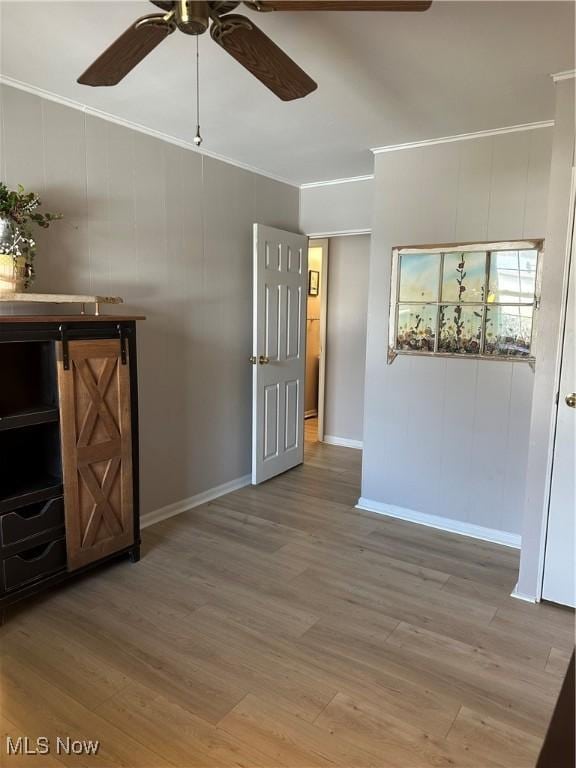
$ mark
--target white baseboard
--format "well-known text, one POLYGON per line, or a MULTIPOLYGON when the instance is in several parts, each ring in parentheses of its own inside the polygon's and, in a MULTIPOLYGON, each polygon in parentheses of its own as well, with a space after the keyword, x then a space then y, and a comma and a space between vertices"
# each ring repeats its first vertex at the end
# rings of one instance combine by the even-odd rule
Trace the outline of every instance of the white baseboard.
POLYGON ((526 602, 534 604, 538 602, 535 597, 524 594, 517 591, 517 584, 513 590, 510 596, 516 599, 526 602))
POLYGON ((521 547, 521 535, 480 526, 470 523, 433 515, 361 497, 356 506, 359 509, 372 512, 438 529, 445 531, 495 543, 517 549, 521 547))
POLYGON ((316 409, 311 409, 313 410, 305 411, 304 416, 305 419, 317 417, 318 415, 318 410, 316 409))
POLYGON ((142 515, 141 520, 141 528, 145 528, 149 526, 182 513, 251 484, 251 475, 246 475, 241 477, 207 490, 196 495, 182 500, 142 515))
POLYGON ((333 445, 338 446, 352 448, 362 450, 363 448, 363 442, 361 441, 349 439, 331 435, 324 435, 323 442, 333 445))

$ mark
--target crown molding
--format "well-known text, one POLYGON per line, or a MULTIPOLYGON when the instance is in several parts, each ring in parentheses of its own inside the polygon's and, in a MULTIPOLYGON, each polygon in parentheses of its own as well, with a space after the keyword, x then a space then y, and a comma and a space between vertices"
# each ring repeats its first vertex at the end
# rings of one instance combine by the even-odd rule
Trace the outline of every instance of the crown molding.
POLYGON ((416 148, 475 139, 544 128, 549 128, 554 126, 554 120, 535 122, 522 124, 487 130, 450 136, 379 147, 370 149, 374 154, 378 154, 416 148))
POLYGON ((363 235, 369 235, 373 232, 371 228, 367 228, 363 229, 358 229, 342 230, 311 233, 307 233, 308 239, 319 239, 339 237, 363 235))
POLYGON ((4 75, 0 75, 0 84, 17 89, 70 108, 80 111, 89 116, 98 118, 152 137, 179 147, 222 162, 287 185, 299 189, 299 184, 261 169, 205 149, 196 147, 192 142, 188 142, 179 138, 125 119, 95 108, 90 107, 82 103, 4 75))
POLYGON ((576 78, 576 69, 571 69, 573 70, 568 70, 552 74, 551 75, 552 80, 556 83, 562 81, 576 78))
POLYGON ((304 183, 300 185, 300 189, 307 189, 328 186, 374 180, 374 174, 369 174, 360 176, 344 178, 313 182, 304 183))

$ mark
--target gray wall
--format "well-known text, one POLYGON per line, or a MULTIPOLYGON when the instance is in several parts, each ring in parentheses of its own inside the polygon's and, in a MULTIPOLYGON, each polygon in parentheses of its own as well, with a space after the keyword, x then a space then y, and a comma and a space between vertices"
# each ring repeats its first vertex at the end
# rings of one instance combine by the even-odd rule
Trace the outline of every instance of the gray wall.
POLYGON ((364 179, 363 180, 309 187, 302 188, 300 195, 300 224, 302 232, 310 235, 314 234, 321 235, 354 230, 370 230, 372 223, 373 179, 364 179))
POLYGON ((62 211, 67 218, 39 237, 37 291, 113 293, 126 298, 125 313, 144 313, 148 319, 139 328, 140 394, 143 512, 154 510, 242 476, 250 471, 251 397, 252 270, 252 222, 298 230, 299 190, 252 173, 3 85, 0 90, 1 128, 0 177, 12 186, 19 183, 42 194, 47 210, 62 211))
POLYGON ((534 375, 527 364, 401 356, 389 367, 386 360, 390 281, 391 253, 393 246, 410 244, 545 237, 546 229, 547 194, 552 134, 549 128, 380 154, 376 157, 374 215, 370 268, 362 494, 363 498, 515 534, 521 531, 532 392, 534 375))
POLYGON ((326 365, 325 410, 324 435, 354 441, 363 441, 364 388, 366 349, 366 331, 370 242, 370 235, 331 238, 329 243, 326 365))
MULTIPOLYGON (((549 196, 549 216, 546 239, 546 255, 542 276, 542 300, 536 351, 538 363, 536 369, 531 427, 529 438, 530 443, 523 529, 520 573, 517 588, 518 594, 533 598, 539 596, 540 592, 547 518, 547 492, 550 467, 548 461, 551 448, 551 425, 555 410, 554 405, 557 363, 559 354, 560 320, 566 249, 568 237, 570 189, 575 145, 575 81, 572 79, 556 83, 556 107, 549 196)), ((566 563, 566 579, 573 577, 573 563, 566 563)))

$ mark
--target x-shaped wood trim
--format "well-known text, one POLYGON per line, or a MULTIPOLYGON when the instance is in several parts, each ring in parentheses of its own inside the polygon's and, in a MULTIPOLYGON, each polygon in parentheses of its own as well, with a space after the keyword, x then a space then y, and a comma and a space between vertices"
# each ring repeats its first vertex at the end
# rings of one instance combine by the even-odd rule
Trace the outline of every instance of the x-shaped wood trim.
POLYGON ((101 370, 97 382, 85 360, 75 360, 74 363, 91 398, 83 422, 78 439, 77 444, 80 447, 87 446, 99 416, 101 418, 110 439, 116 439, 120 437, 116 424, 104 399, 113 374, 118 362, 116 358, 106 359, 105 364, 101 370))
POLYGON ((120 535, 124 530, 108 500, 109 495, 119 470, 121 463, 120 456, 111 459, 107 467, 101 487, 91 467, 87 465, 78 467, 78 471, 93 500, 94 504, 85 532, 82 543, 83 548, 93 545, 102 519, 104 520, 112 535, 120 535))

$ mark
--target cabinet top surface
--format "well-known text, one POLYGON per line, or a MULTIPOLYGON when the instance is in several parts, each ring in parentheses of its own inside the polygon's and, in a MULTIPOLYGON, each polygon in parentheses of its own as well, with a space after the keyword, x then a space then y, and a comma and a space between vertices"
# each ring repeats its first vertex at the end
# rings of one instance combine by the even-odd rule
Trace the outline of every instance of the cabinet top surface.
POLYGON ((73 315, 70 314, 66 315, 33 315, 29 316, 7 315, 0 316, 0 324, 33 323, 68 323, 99 322, 103 323, 110 322, 120 322, 146 320, 145 316, 131 315, 73 315))

